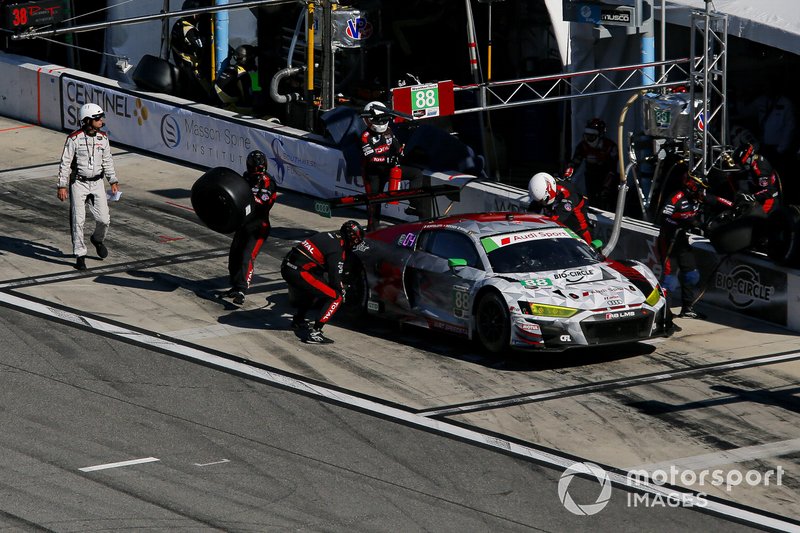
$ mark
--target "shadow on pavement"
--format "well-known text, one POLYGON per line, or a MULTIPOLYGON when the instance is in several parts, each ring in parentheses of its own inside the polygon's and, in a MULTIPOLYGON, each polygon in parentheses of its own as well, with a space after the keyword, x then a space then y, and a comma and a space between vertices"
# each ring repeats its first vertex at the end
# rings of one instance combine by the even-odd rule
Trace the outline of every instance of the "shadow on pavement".
POLYGON ((52 246, 40 244, 32 241, 4 236, 0 238, 0 255, 3 253, 12 253, 17 255, 51 263, 71 266, 75 262, 72 258, 72 254, 66 255, 59 249, 52 246), (59 258, 70 258, 67 260, 63 260, 59 258))

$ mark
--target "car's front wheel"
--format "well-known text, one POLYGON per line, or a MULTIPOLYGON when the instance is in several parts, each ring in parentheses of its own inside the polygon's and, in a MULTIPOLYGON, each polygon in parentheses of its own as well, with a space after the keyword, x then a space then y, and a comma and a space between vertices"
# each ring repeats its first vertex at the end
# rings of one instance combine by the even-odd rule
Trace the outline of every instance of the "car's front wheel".
POLYGON ((482 297, 478 305, 476 313, 476 332, 481 345, 490 353, 497 354, 506 350, 509 344, 510 332, 510 321, 509 312, 505 302, 501 296, 495 292, 489 292, 482 297))

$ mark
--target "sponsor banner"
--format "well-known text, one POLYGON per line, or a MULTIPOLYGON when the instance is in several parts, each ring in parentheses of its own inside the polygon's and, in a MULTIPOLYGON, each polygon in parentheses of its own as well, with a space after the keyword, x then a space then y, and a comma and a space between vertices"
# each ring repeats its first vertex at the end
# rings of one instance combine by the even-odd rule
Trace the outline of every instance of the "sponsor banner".
POLYGON ((709 288, 704 296, 703 301, 753 317, 783 325, 787 325, 787 274, 763 264, 744 262, 739 258, 728 258, 721 262, 718 268, 713 271, 709 268, 702 269, 709 288))
POLYGON ((61 79, 62 95, 62 120, 64 128, 72 130, 78 129, 78 109, 85 103, 91 102, 99 105, 106 112, 106 127, 111 141, 209 168, 221 166, 243 173, 247 154, 254 149, 264 151, 269 163, 268 171, 275 179, 278 186, 324 198, 335 197, 337 177, 330 169, 338 169, 339 174, 345 172, 345 163, 341 152, 334 148, 284 135, 262 128, 249 126, 245 123, 228 121, 228 117, 200 114, 189 108, 178 107, 168 102, 143 98, 119 89, 103 86, 64 75, 61 79))

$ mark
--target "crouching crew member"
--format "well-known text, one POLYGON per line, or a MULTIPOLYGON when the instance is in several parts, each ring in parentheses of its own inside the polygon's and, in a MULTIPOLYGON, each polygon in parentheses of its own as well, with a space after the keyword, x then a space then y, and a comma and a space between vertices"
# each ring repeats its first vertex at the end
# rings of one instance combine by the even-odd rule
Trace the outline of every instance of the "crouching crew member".
POLYGON ((694 310, 693 306, 697 297, 697 289, 700 279, 700 275, 694 253, 687 236, 689 230, 702 227, 701 212, 703 206, 721 205, 727 207, 732 207, 732 201, 706 193, 707 185, 699 178, 687 172, 684 177, 680 189, 672 195, 663 208, 659 234, 657 238, 657 249, 662 266, 663 278, 663 286, 671 293, 676 292, 680 286, 681 306, 680 318, 703 319, 703 315, 694 310))
POLYGON ((304 342, 311 344, 332 343, 333 341, 323 336, 322 328, 331 319, 343 302, 344 288, 342 277, 345 261, 348 253, 363 241, 365 229, 356 222, 351 220, 344 223, 339 231, 318 233, 296 245, 284 258, 281 268, 281 274, 292 292, 297 310, 293 317, 291 325, 293 329, 306 333, 304 342), (309 330, 306 321, 306 314, 317 305, 321 306, 313 325, 309 330))
POLYGON ((543 171, 534 175, 529 181, 528 190, 531 201, 529 205, 528 211, 538 213, 560 222, 567 226, 588 243, 591 244, 592 238, 589 230, 590 222, 584 211, 586 203, 585 199, 582 195, 575 193, 573 189, 557 183, 553 176, 543 171))

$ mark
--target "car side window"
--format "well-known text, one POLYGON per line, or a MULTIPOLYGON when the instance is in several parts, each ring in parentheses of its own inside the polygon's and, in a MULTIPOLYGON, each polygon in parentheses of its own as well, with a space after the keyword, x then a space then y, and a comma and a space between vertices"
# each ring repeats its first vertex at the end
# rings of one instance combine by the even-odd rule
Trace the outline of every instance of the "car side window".
POLYGON ((479 255, 472 240, 465 235, 452 231, 441 230, 423 233, 421 246, 424 251, 445 259, 458 258, 466 260, 468 266, 475 268, 483 268, 479 255))

